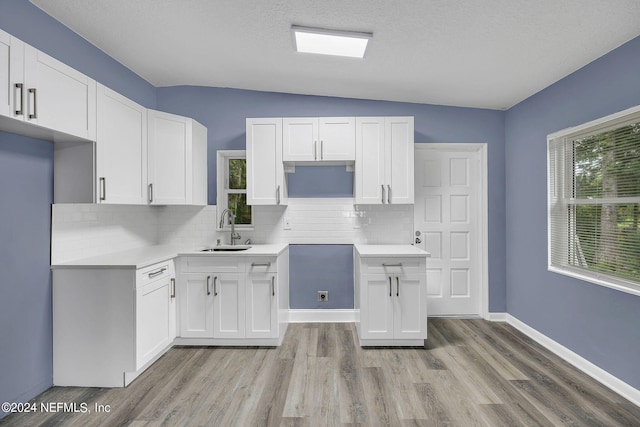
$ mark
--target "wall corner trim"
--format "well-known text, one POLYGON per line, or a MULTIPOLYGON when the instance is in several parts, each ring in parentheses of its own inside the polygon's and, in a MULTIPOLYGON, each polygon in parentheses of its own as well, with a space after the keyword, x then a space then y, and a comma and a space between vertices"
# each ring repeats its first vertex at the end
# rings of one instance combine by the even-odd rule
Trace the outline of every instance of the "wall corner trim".
POLYGON ((348 323, 355 322, 355 310, 351 309, 289 309, 289 323, 348 323))
POLYGON ((552 339, 543 334, 510 314, 506 314, 506 319, 507 323, 526 335, 572 365, 630 401, 636 405, 640 406, 640 390, 636 389, 608 372, 552 339))
POLYGON ((495 322, 507 322, 507 318, 508 314, 505 312, 489 312, 486 317, 485 320, 495 322))

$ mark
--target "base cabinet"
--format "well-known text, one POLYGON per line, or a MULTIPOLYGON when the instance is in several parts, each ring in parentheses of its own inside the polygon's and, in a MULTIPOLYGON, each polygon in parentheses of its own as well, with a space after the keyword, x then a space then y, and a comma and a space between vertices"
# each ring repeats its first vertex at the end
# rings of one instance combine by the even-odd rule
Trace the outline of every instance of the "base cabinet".
POLYGON ((391 345, 412 346, 423 346, 427 335, 426 292, 426 258, 363 258, 356 251, 354 255, 356 263, 355 268, 355 308, 359 316, 356 326, 361 346, 391 345))

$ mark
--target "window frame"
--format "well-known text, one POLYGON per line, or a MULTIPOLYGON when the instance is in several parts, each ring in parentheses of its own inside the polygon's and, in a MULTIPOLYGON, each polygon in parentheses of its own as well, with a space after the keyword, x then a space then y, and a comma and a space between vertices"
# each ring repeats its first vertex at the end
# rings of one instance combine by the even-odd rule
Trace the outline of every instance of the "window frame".
MULTIPOLYGON (((220 221, 220 215, 224 210, 228 208, 228 194, 246 194, 248 190, 234 189, 229 189, 228 178, 229 160, 240 159, 246 160, 246 150, 217 150, 217 178, 216 182, 217 186, 216 231, 230 231, 230 225, 225 223, 222 228, 219 227, 220 221)), ((235 224, 235 229, 240 230, 253 231, 255 226, 254 210, 252 205, 248 205, 251 210, 251 224, 235 224)))
POLYGON ((552 218, 553 214, 559 210, 565 211, 569 205, 578 206, 586 203, 578 202, 569 195, 564 194, 566 188, 565 181, 573 178, 573 159, 567 159, 567 155, 554 147, 552 152, 552 145, 557 144, 565 145, 566 141, 590 134, 597 134, 621 127, 632 122, 640 122, 640 105, 579 125, 547 135, 547 259, 548 271, 560 274, 631 294, 640 296, 640 284, 635 282, 601 272, 565 265, 554 265, 552 257, 552 246, 555 242, 562 250, 563 255, 569 256, 569 245, 573 238, 574 230, 569 229, 570 220, 567 216, 564 226, 560 225, 554 230, 552 218), (559 240, 567 240, 567 243, 558 243, 559 240), (553 159, 551 153, 556 154, 553 159), (552 174, 554 167, 556 172, 552 174))

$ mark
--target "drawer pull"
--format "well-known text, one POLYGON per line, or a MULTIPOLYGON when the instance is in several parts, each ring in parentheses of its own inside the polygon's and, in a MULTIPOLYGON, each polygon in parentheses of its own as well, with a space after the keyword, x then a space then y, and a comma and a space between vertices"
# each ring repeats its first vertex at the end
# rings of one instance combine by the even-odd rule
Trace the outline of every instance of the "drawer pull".
POLYGON ((171 296, 170 296, 172 299, 175 298, 176 294, 175 293, 175 284, 176 286, 175 278, 172 278, 170 279, 171 283, 171 296))
POLYGON ((387 263, 383 263, 382 266, 385 267, 401 267, 404 265, 401 263, 392 263, 394 264, 387 263))
POLYGON ((270 267, 271 263, 269 262, 265 263, 253 263, 252 262, 251 267, 270 267))
POLYGON ((165 267, 162 268, 153 272, 148 273, 148 277, 151 278, 155 277, 165 272, 168 269, 165 267))

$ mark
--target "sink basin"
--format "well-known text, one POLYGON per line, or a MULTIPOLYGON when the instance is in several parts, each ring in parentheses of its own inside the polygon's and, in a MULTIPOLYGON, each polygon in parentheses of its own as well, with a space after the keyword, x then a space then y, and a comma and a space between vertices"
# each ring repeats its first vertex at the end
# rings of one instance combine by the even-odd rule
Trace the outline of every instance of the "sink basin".
POLYGON ((244 251, 251 248, 251 245, 220 245, 214 247, 202 250, 204 252, 231 252, 244 251))

